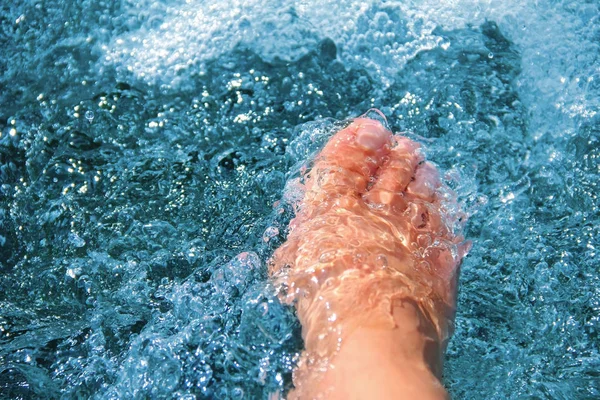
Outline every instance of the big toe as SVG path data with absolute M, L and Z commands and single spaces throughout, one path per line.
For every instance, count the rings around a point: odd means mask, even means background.
M 354 194 L 358 195 L 365 192 L 368 184 L 375 174 L 390 150 L 391 132 L 384 127 L 380 122 L 367 118 L 357 118 L 346 127 L 335 134 L 325 146 L 317 158 L 307 183 L 307 189 L 329 196 Z

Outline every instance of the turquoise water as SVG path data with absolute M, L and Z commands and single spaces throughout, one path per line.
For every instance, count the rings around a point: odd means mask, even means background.
M 471 215 L 465 232 L 475 245 L 463 264 L 456 333 L 447 352 L 445 383 L 456 399 L 591 399 L 600 397 L 600 286 L 598 254 L 600 223 L 598 192 L 600 149 L 600 8 L 595 2 L 541 1 L 454 1 L 384 2 L 334 1 L 261 4 L 258 0 L 73 2 L 47 0 L 2 5 L 0 16 L 0 377 L 1 398 L 212 398 L 253 399 L 286 392 L 302 344 L 294 312 L 279 305 L 267 281 L 265 261 L 284 237 L 291 210 L 279 206 L 285 186 L 338 121 L 379 107 L 393 128 L 421 141 Z

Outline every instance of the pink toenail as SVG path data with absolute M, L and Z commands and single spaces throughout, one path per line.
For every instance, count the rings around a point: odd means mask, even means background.
M 379 122 L 367 119 L 361 119 L 354 122 L 358 125 L 356 140 L 358 144 L 367 149 L 372 150 L 376 150 L 388 143 L 391 136 L 390 132 L 385 129 Z

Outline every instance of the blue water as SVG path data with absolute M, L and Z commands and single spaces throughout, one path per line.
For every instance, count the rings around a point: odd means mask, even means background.
M 285 186 L 339 121 L 379 107 L 393 128 L 421 141 L 471 216 L 465 232 L 475 245 L 463 264 L 456 333 L 448 350 L 444 382 L 456 399 L 590 399 L 600 397 L 600 285 L 598 251 L 600 231 L 598 188 L 600 165 L 600 9 L 596 1 L 454 1 L 450 2 L 305 1 L 293 3 L 225 0 L 79 2 L 27 0 L 0 6 L 0 398 L 214 398 L 251 399 L 286 393 L 302 343 L 293 311 L 280 305 L 267 281 L 265 261 L 284 237 L 291 212 L 281 201 Z

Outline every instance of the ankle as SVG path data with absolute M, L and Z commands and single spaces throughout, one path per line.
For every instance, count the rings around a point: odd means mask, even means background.
M 420 331 L 420 317 L 407 306 L 402 311 L 403 322 L 401 327 L 394 328 L 361 326 L 352 331 L 342 342 L 339 350 L 327 361 L 328 367 L 320 371 L 313 368 L 298 369 L 295 381 L 298 396 L 290 398 L 365 399 L 375 398 L 380 399 L 446 399 L 447 395 L 436 372 L 441 366 L 427 358 L 427 347 L 430 339 Z
M 416 300 L 409 298 L 404 298 L 393 301 L 392 313 L 396 326 L 394 330 L 394 340 L 401 342 L 405 352 L 411 352 L 411 357 L 415 360 L 422 360 L 429 369 L 437 378 L 441 378 L 444 349 L 445 345 L 440 337 L 435 325 L 431 320 L 425 311 L 421 308 Z

